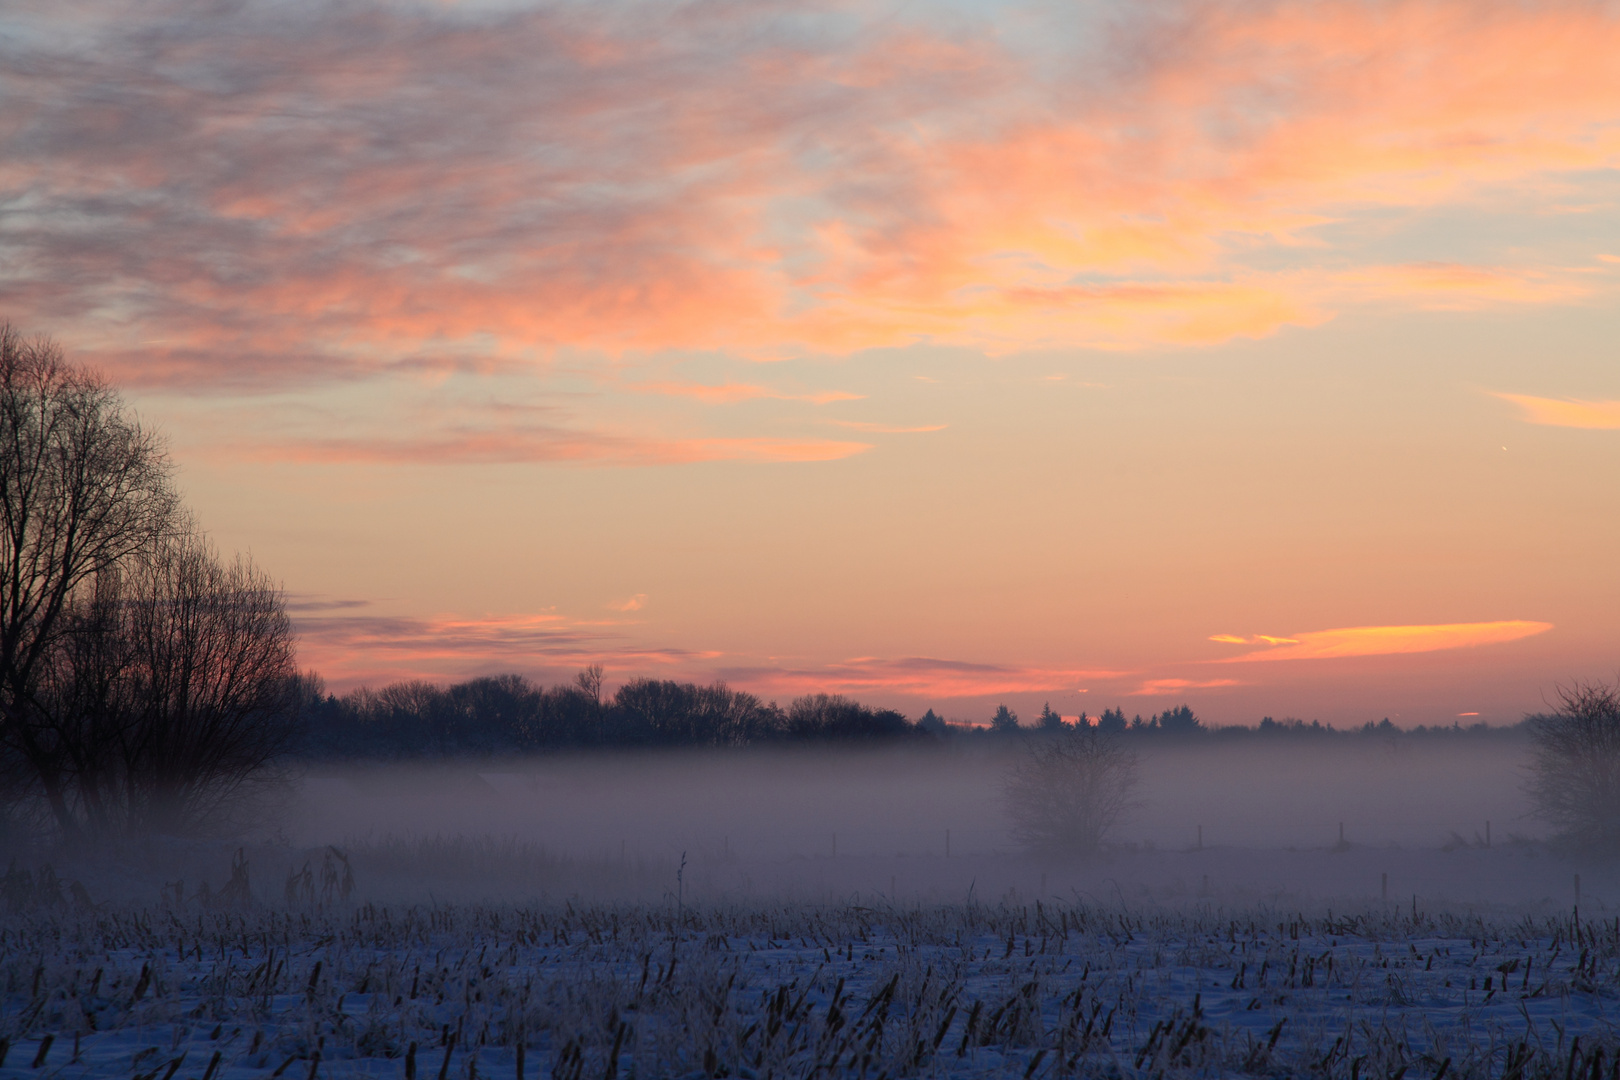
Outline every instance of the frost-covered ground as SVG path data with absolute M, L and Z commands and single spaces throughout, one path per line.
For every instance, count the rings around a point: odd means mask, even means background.
M 147 1080 L 368 1076 L 392 1077 L 971 1076 L 1620 1076 L 1620 919 L 1563 915 L 1498 919 L 1387 908 L 1375 913 L 1302 915 L 1272 908 L 1164 910 L 1053 903 L 944 904 L 683 903 L 398 906 L 253 902 L 237 911 L 185 901 L 141 907 L 75 908 L 67 897 L 60 906 L 18 909 L 0 921 L 2 1077 L 135 1076 Z

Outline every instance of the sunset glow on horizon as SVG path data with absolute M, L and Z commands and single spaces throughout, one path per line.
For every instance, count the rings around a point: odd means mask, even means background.
M 599 661 L 609 678 L 721 679 L 771 699 L 818 692 L 982 722 L 1002 700 L 1027 715 L 1191 707 L 1216 724 L 1287 715 L 1338 723 L 1509 723 L 1544 705 L 1557 685 L 1619 671 L 1620 361 L 1620 12 L 1607 3 L 1407 0 L 1066 5 L 996 0 L 770 5 L 522 0 L 90 4 L 22 0 L 0 17 L 0 318 L 103 371 L 171 445 L 188 501 L 221 548 L 244 551 L 285 585 L 301 632 L 300 661 L 336 688 L 511 671 L 552 682 Z

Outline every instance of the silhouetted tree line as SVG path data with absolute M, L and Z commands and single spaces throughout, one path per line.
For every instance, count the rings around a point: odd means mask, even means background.
M 1004 705 L 999 705 L 990 720 L 989 730 L 994 733 L 1013 734 L 1032 731 L 1054 734 L 1075 730 L 1093 729 L 1104 735 L 1164 735 L 1172 737 L 1202 735 L 1230 730 L 1253 731 L 1248 728 L 1206 728 L 1188 705 L 1183 704 L 1153 715 L 1146 721 L 1138 714 L 1128 721 L 1123 710 L 1117 707 L 1107 709 L 1095 718 L 1083 712 L 1074 720 L 1066 720 L 1046 703 L 1032 727 L 1021 727 L 1017 714 Z
M 1370 734 L 1413 734 L 1387 722 L 1344 731 L 1316 722 L 1261 720 L 1259 727 L 1207 727 L 1185 703 L 1143 719 L 1112 707 L 1098 716 L 1066 720 L 1045 706 L 1034 725 L 1020 724 L 1016 713 L 1001 704 L 985 723 L 946 720 L 931 709 L 914 722 L 896 710 L 870 707 L 840 695 L 818 694 L 796 698 L 785 708 L 719 682 L 708 685 L 638 677 L 604 697 L 600 666 L 582 671 L 572 683 L 544 686 L 514 674 L 483 677 L 449 685 L 417 681 L 398 683 L 376 690 L 362 688 L 340 696 L 325 694 L 314 675 L 305 680 L 308 696 L 301 709 L 306 727 L 299 754 L 309 759 L 391 759 L 505 755 L 590 747 L 734 747 L 776 744 L 983 740 L 1051 735 L 1082 729 L 1129 738 L 1179 739 Z M 1483 727 L 1416 729 L 1419 735 L 1490 730 Z
M 484 677 L 446 686 L 417 681 L 395 684 L 379 690 L 360 689 L 341 696 L 323 695 L 314 683 L 304 709 L 306 721 L 303 755 L 315 758 L 393 758 L 497 755 L 576 747 L 746 746 L 773 743 L 869 742 L 919 737 L 925 731 L 894 710 L 870 708 L 842 696 L 819 694 L 797 698 L 786 709 L 719 682 L 707 686 L 641 677 L 628 682 L 609 698 L 601 696 L 601 669 L 589 668 L 572 683 L 544 687 L 516 675 Z
M 1009 734 L 1037 732 L 1057 733 L 1069 730 L 1092 729 L 1104 734 L 1146 737 L 1237 739 L 1285 737 L 1346 737 L 1351 736 L 1426 737 L 1522 735 L 1534 727 L 1534 716 L 1511 726 L 1491 726 L 1482 722 L 1464 726 L 1457 722 L 1447 725 L 1397 727 L 1388 718 L 1354 727 L 1340 728 L 1314 720 L 1308 723 L 1299 719 L 1263 717 L 1257 725 L 1206 726 L 1185 703 L 1144 719 L 1140 714 L 1128 718 L 1120 707 L 1108 708 L 1094 718 L 1083 712 L 1074 720 L 1065 720 L 1046 704 L 1032 727 L 1020 726 L 1017 714 L 1001 704 L 990 719 L 989 732 Z

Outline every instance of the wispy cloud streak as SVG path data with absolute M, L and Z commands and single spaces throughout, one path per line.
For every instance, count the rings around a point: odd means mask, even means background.
M 1090 680 L 1113 678 L 1118 674 L 1110 671 L 1009 666 L 917 657 L 891 659 L 866 657 L 817 666 L 760 666 L 721 668 L 719 673 L 729 680 L 762 693 L 797 694 L 825 692 L 901 696 L 924 699 L 972 698 L 1001 694 L 1085 691 Z
M 1265 661 L 1311 660 L 1428 652 L 1511 642 L 1546 632 L 1553 628 L 1552 623 L 1518 620 L 1492 622 L 1422 625 L 1364 626 L 1298 633 L 1286 638 L 1260 635 L 1247 639 L 1234 635 L 1217 635 L 1212 640 L 1227 643 L 1266 644 L 1268 648 L 1224 659 L 1223 663 Z
M 758 463 L 822 462 L 843 459 L 871 449 L 871 444 L 827 439 L 760 437 L 661 439 L 631 437 L 563 429 L 541 429 L 518 432 L 480 431 L 435 434 L 411 438 L 309 438 L 237 445 L 233 451 L 245 459 L 274 462 L 377 465 L 464 465 L 557 462 L 619 466 L 656 466 L 728 461 Z
M 945 430 L 948 425 L 943 424 L 921 425 L 896 425 L 877 422 L 851 421 L 829 421 L 832 425 L 864 432 L 878 434 L 907 434 L 930 433 Z
M 337 615 L 296 612 L 295 621 L 300 640 L 300 663 L 320 671 L 334 685 L 376 684 L 409 678 L 452 679 L 497 672 L 544 673 L 565 677 L 574 668 L 603 661 L 615 672 L 645 672 L 674 667 L 682 670 L 714 660 L 718 653 L 642 645 L 627 638 L 619 622 L 586 622 L 554 613 L 476 617 L 440 616 Z
M 1519 406 L 1526 421 L 1540 425 L 1592 429 L 1620 429 L 1620 400 L 1588 400 L 1564 398 L 1550 398 L 1497 392 L 1494 396 Z
M 1192 679 L 1176 677 L 1165 677 L 1145 680 L 1133 689 L 1124 691 L 1125 696 L 1147 696 L 1160 697 L 1180 694 L 1187 690 L 1220 689 L 1244 685 L 1240 680 L 1230 679 Z
M 725 405 L 760 399 L 769 399 L 806 402 L 819 405 L 843 401 L 860 400 L 864 395 L 843 391 L 828 391 L 793 393 L 752 384 L 732 382 L 718 385 L 684 382 L 662 381 L 649 381 L 625 384 L 625 388 L 634 392 L 689 398 L 708 404 Z

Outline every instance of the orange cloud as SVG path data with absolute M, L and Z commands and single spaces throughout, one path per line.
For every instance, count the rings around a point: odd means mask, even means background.
M 1427 652 L 1509 642 L 1552 630 L 1553 623 L 1511 620 L 1506 621 L 1455 624 L 1351 627 L 1295 634 L 1292 638 L 1256 637 L 1253 641 L 1275 643 L 1273 647 L 1218 661 L 1223 663 L 1286 660 L 1308 660 Z M 1250 640 L 1228 635 L 1221 635 L 1214 639 L 1229 642 L 1246 642 Z
M 1523 418 L 1529 422 L 1542 425 L 1594 429 L 1620 429 L 1620 400 L 1606 400 L 1592 401 L 1576 399 L 1558 399 L 1494 392 L 1493 396 L 1517 405 L 1523 410 Z

